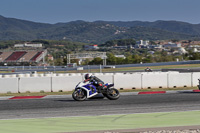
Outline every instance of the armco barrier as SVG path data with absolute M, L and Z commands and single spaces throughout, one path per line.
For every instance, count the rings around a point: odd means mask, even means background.
M 167 88 L 168 86 L 168 81 L 167 83 L 168 79 L 168 73 L 166 72 L 145 72 L 147 73 L 142 73 L 142 87 L 140 87 L 144 89 L 145 88 Z
M 141 89 L 141 82 L 142 84 L 141 80 L 142 82 L 141 77 L 141 73 L 127 74 L 120 73 L 116 73 L 114 76 L 114 87 L 118 89 Z
M 177 73 L 171 72 L 169 73 L 168 74 L 168 86 L 169 88 L 178 87 L 191 87 L 192 85 L 192 73 Z

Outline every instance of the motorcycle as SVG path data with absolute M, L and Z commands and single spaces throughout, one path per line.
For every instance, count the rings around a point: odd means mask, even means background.
M 111 83 L 107 83 L 103 85 L 102 89 L 98 89 L 97 87 L 92 84 L 92 82 L 86 81 L 81 81 L 83 82 L 79 82 L 75 88 L 74 92 L 72 94 L 73 99 L 77 101 L 83 101 L 89 98 L 91 98 L 97 95 L 98 94 L 103 94 L 103 97 L 106 97 L 111 100 L 117 100 L 120 96 L 120 94 L 118 90 L 114 88 L 110 88 L 114 86 L 115 85 Z

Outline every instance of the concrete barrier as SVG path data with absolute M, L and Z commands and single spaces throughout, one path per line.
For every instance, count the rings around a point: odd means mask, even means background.
M 141 84 L 142 84 L 141 80 L 142 82 L 141 77 L 141 73 L 127 74 L 120 73 L 116 73 L 114 76 L 114 80 L 115 88 L 120 89 L 140 89 L 142 88 Z
M 194 72 L 196 73 L 192 73 L 192 87 L 197 87 L 195 86 L 199 85 L 199 83 L 198 79 L 200 79 L 200 72 Z
M 115 85 L 114 87 L 118 89 L 130 89 L 153 88 L 166 88 L 171 87 L 169 88 L 178 87 L 194 87 L 198 85 L 198 80 L 200 77 L 200 72 L 189 73 L 169 72 L 145 72 L 141 73 L 125 73 L 127 74 L 121 73 L 93 73 L 92 75 L 96 76 L 102 80 L 106 83 L 114 83 Z M 84 74 L 69 73 L 59 74 L 48 73 L 49 74 L 29 74 L 1 75 L 0 78 L 0 82 L 1 86 L 0 89 L 0 93 L 5 93 L 9 92 L 9 91 L 13 93 L 30 91 L 31 92 L 40 92 L 41 90 L 47 92 L 57 92 L 61 90 L 64 91 L 72 91 L 75 87 L 80 81 L 84 80 Z
M 30 91 L 31 92 L 38 92 L 42 91 L 47 92 L 51 92 L 51 77 L 20 77 L 19 80 L 19 92 L 23 93 L 24 92 Z
M 25 74 L 24 77 L 30 77 L 32 75 L 30 74 Z
M 54 92 L 58 92 L 59 90 L 66 91 L 73 91 L 71 90 L 75 89 L 76 85 L 81 81 L 82 81 L 82 76 L 79 74 L 72 74 L 69 76 L 53 76 L 52 79 L 52 91 Z
M 164 72 L 145 72 L 147 73 L 142 73 L 142 88 L 150 88 L 148 89 L 153 88 L 167 88 L 168 86 L 168 73 Z
M 97 77 L 103 81 L 105 83 L 114 83 L 113 78 L 113 73 L 103 73 L 105 74 L 97 73 L 92 74 Z
M 0 78 L 0 86 L 1 84 L 0 89 L 0 93 L 5 93 L 9 92 L 14 93 L 18 93 L 18 78 L 14 77 L 10 78 Z
M 168 75 L 168 84 L 169 88 L 182 87 L 191 87 L 192 85 L 192 73 L 176 73 L 170 72 Z

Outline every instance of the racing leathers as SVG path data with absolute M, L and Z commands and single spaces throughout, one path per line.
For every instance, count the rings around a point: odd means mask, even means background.
M 104 85 L 104 82 L 97 77 L 95 76 L 90 76 L 88 80 L 88 81 L 94 85 L 97 89 L 98 92 L 100 90 L 103 89 Z M 92 91 L 94 91 L 93 87 L 92 89 L 91 87 Z

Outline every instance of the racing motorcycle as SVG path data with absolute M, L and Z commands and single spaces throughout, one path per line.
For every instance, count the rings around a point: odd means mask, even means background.
M 99 89 L 95 86 L 91 83 L 93 82 L 85 81 L 81 81 L 83 82 L 79 82 L 75 88 L 74 92 L 72 94 L 73 99 L 77 101 L 83 101 L 89 98 L 91 98 L 97 95 L 98 94 L 102 93 L 104 98 L 105 97 L 106 97 L 111 100 L 117 100 L 120 96 L 119 91 L 116 89 L 111 87 L 115 86 L 113 85 L 115 84 L 107 83 L 102 86 L 104 86 L 103 89 Z

